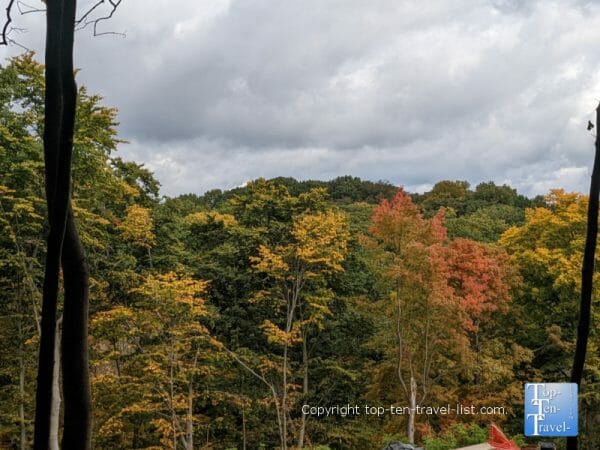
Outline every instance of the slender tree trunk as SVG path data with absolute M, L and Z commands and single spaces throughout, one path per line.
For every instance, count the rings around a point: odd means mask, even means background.
M 62 257 L 65 294 L 64 303 L 62 340 L 62 366 L 64 409 L 63 449 L 79 449 L 83 450 L 91 448 L 91 425 L 92 421 L 88 355 L 88 323 L 89 277 L 85 255 L 75 225 L 72 209 L 69 208 L 68 218 Z
M 115 352 L 116 356 L 115 361 L 115 366 L 117 373 L 117 377 L 120 378 L 121 376 L 120 359 L 120 355 L 117 346 L 116 342 L 113 343 L 113 348 Z
M 245 406 L 244 404 L 242 407 L 242 439 L 243 437 L 242 445 L 242 449 L 245 450 L 247 449 L 246 425 Z
M 244 392 L 244 377 L 242 376 L 240 388 L 240 395 L 242 398 L 241 408 L 242 418 L 242 450 L 246 450 L 247 446 L 246 425 L 246 415 L 245 406 L 246 406 L 245 402 L 243 398 Z
M 34 450 L 47 450 L 50 445 L 50 423 L 52 400 L 56 314 L 59 282 L 59 271 L 67 218 L 70 193 L 70 175 L 75 104 L 65 100 L 64 91 L 67 84 L 64 80 L 64 74 L 68 72 L 73 80 L 72 56 L 75 10 L 75 0 L 52 0 L 47 3 L 47 31 L 46 50 L 44 144 L 46 192 L 50 230 L 48 237 L 44 279 L 41 324 L 41 333 L 37 381 L 34 444 Z M 85 444 L 78 449 L 86 449 Z
M 50 450 L 59 450 L 59 435 L 60 413 L 61 402 L 60 389 L 60 359 L 61 351 L 60 349 L 62 317 L 57 320 L 55 330 L 55 342 L 54 365 L 53 372 L 52 395 L 52 402 L 50 424 Z
M 20 396 L 19 407 L 20 437 L 20 449 L 25 450 L 27 447 L 27 434 L 25 418 L 24 402 L 25 390 L 24 388 L 25 370 L 23 358 L 22 356 L 19 360 L 20 365 L 19 380 L 19 392 Z
M 138 442 L 139 426 L 135 425 L 134 426 L 133 431 L 132 444 L 132 448 L 138 448 L 139 446 Z
M 282 450 L 287 450 L 287 388 L 287 374 L 288 352 L 288 346 L 287 341 L 284 345 L 283 358 L 283 365 L 282 388 L 281 408 L 282 420 Z
M 478 318 L 475 323 L 476 328 L 475 337 L 475 341 L 476 363 L 476 370 L 474 376 L 474 380 L 476 385 L 480 384 L 482 370 L 481 363 L 481 352 L 480 335 L 479 330 L 480 322 Z
M 191 379 L 188 386 L 188 412 L 186 420 L 186 440 L 185 444 L 186 450 L 193 450 L 193 441 L 194 443 L 193 436 L 194 432 L 193 427 L 193 397 L 194 393 Z
M 18 328 L 19 336 L 19 412 L 20 434 L 20 449 L 25 450 L 27 447 L 27 434 L 25 418 L 25 367 L 23 341 L 22 319 L 22 315 L 19 314 Z
M 151 251 L 150 246 L 147 250 L 147 252 L 149 267 L 151 269 L 153 269 L 153 263 L 151 253 Z
M 272 392 L 274 399 L 276 410 L 278 425 L 279 433 L 280 437 L 281 449 L 284 450 L 286 447 L 287 443 L 284 432 L 283 423 L 283 418 L 284 414 L 282 414 L 278 399 L 276 393 L 275 389 L 273 387 Z
M 296 294 L 294 294 L 290 299 L 287 295 L 285 299 L 287 304 L 286 315 L 286 339 L 283 346 L 283 358 L 282 367 L 283 371 L 282 376 L 282 389 L 281 404 L 282 426 L 282 450 L 287 450 L 287 439 L 288 435 L 287 428 L 288 425 L 287 394 L 288 351 L 289 344 L 288 342 L 288 338 L 292 328 L 296 302 Z
M 409 418 L 407 428 L 407 436 L 410 444 L 414 444 L 415 421 L 416 413 L 416 409 L 417 387 L 416 380 L 411 372 L 410 385 Z
M 583 374 L 590 328 L 591 312 L 591 302 L 593 287 L 594 262 L 598 230 L 598 218 L 600 187 L 600 139 L 596 136 L 595 149 L 595 156 L 590 185 L 590 191 L 588 207 L 587 228 L 586 240 L 582 265 L 581 292 L 579 318 L 576 347 L 571 376 L 571 382 L 576 383 L 580 386 Z M 578 440 L 576 436 L 567 438 L 567 450 L 578 450 Z M 600 128 L 600 103 L 596 110 L 596 126 Z
M 303 329 L 302 338 L 302 353 L 303 375 L 303 398 L 306 400 L 308 396 L 308 382 L 309 384 L 308 375 L 308 362 L 307 335 L 307 331 Z M 306 427 L 307 415 L 302 411 L 301 424 L 299 432 L 297 447 L 302 449 L 304 446 L 305 433 Z
M 177 449 L 177 442 L 176 421 L 174 399 L 174 371 L 173 348 L 173 344 L 171 341 L 171 353 L 169 357 L 170 361 L 169 376 L 169 398 L 171 417 L 172 439 L 173 449 Z
M 402 333 L 403 327 L 403 313 L 402 304 L 400 296 L 400 279 L 396 279 L 395 285 L 396 297 L 396 316 L 395 331 L 397 343 L 397 375 L 406 399 L 409 405 L 409 410 L 407 426 L 407 436 L 410 442 L 414 444 L 414 432 L 416 397 L 416 384 L 412 370 L 412 365 L 410 372 L 410 378 L 408 387 L 402 372 L 404 361 L 404 342 Z

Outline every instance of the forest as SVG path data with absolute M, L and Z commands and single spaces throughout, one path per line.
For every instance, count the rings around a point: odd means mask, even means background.
M 127 143 L 119 138 L 117 110 L 103 104 L 102 98 L 79 87 L 74 145 L 72 203 L 90 269 L 90 370 L 94 419 L 93 447 L 97 449 L 378 449 L 395 440 L 427 446 L 427 450 L 445 450 L 486 441 L 488 424 L 495 422 L 516 441 L 523 442 L 523 383 L 536 381 L 559 382 L 568 380 L 575 343 L 581 267 L 586 227 L 587 196 L 555 188 L 543 196 L 528 198 L 511 187 L 490 181 L 471 186 L 468 181 L 441 180 L 425 193 L 409 193 L 400 186 L 345 176 L 328 181 L 257 178 L 238 188 L 168 197 L 161 194 L 159 180 L 142 164 L 120 158 L 117 149 Z M 5 62 L 0 72 L 0 448 L 30 448 L 32 437 L 46 228 L 43 145 L 44 69 L 30 52 Z M 596 326 L 591 333 L 585 376 L 581 386 L 579 422 L 582 449 L 600 449 L 600 336 Z M 334 414 L 318 417 L 302 406 L 334 408 L 346 405 L 401 407 L 462 405 L 466 410 L 447 414 Z M 54 407 L 56 423 L 60 421 L 60 394 Z M 480 406 L 492 409 L 490 414 L 480 414 Z M 60 310 L 55 332 L 60 337 Z

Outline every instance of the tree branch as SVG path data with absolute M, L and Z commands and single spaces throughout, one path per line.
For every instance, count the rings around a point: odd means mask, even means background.
M 15 0 L 9 0 L 8 7 L 7 5 L 6 12 L 6 21 L 2 30 L 2 37 L 1 35 L 2 40 L 0 41 L 0 45 L 8 45 L 10 41 L 8 38 L 8 35 L 10 31 L 9 28 L 10 24 L 12 21 L 11 13 Z
M 97 8 L 105 2 L 105 0 L 99 0 L 99 1 L 86 11 L 80 18 L 75 21 L 75 26 L 77 26 L 81 24 L 84 20 L 86 20 L 89 15 Z
M 126 37 L 126 32 L 102 31 L 98 31 L 98 25 L 103 21 L 111 19 L 122 2 L 122 0 L 98 0 L 77 19 L 73 22 L 75 31 L 83 30 L 89 26 L 93 26 L 93 36 L 116 35 Z M 0 45 L 8 46 L 10 44 L 16 45 L 29 52 L 29 49 L 8 36 L 13 31 L 25 31 L 21 29 L 10 26 L 13 21 L 12 14 L 15 5 L 20 14 L 24 15 L 32 13 L 47 12 L 47 9 L 41 9 L 19 0 L 10 0 L 6 9 L 6 20 L 2 28 L 0 39 Z M 108 13 L 100 17 L 92 18 L 93 13 L 106 3 L 110 4 L 110 9 Z
M 93 26 L 93 36 L 114 35 L 118 35 L 126 38 L 125 32 L 114 32 L 110 31 L 104 32 L 98 32 L 98 26 L 100 22 L 111 19 L 122 2 L 122 0 L 108 0 L 110 7 L 109 13 L 104 16 L 98 17 L 94 19 L 90 19 L 90 17 L 94 11 L 96 11 L 99 7 L 107 2 L 107 0 L 99 0 L 91 6 L 80 18 L 75 21 L 75 30 L 77 31 L 82 30 L 91 25 Z
M 17 1 L 17 7 L 21 15 L 24 15 L 32 13 L 41 12 L 46 12 L 46 9 L 43 9 L 37 8 L 21 1 Z M 22 6 L 23 6 L 29 9 L 26 10 L 22 9 Z

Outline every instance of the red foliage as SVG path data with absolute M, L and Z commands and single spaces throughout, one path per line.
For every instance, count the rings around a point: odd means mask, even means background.
M 444 225 L 444 209 L 440 210 L 432 219 L 425 219 L 410 197 L 403 189 L 399 189 L 393 200 L 384 200 L 374 209 L 370 231 L 383 245 L 389 251 L 395 254 L 401 260 L 394 268 L 394 276 L 413 282 L 424 283 L 428 281 L 437 292 L 432 292 L 432 297 L 439 302 L 451 303 L 455 302 L 463 319 L 463 326 L 468 331 L 476 331 L 480 322 L 489 319 L 494 312 L 507 312 L 510 297 L 509 292 L 512 281 L 507 255 L 503 250 L 466 239 L 459 239 L 447 242 L 447 231 Z M 438 282 L 443 279 L 443 286 Z
M 510 275 L 508 267 L 508 257 L 504 251 L 494 248 L 466 239 L 457 239 L 448 244 L 446 260 L 449 268 L 449 276 L 448 283 L 454 290 L 460 304 L 461 309 L 466 314 L 464 326 L 471 331 L 477 330 L 477 323 L 482 320 L 488 319 L 494 311 L 507 312 L 510 296 Z

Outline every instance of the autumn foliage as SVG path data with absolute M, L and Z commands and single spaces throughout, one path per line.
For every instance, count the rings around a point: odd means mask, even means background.
M 547 196 L 529 200 L 509 187 L 487 182 L 471 189 L 467 181 L 440 181 L 430 191 L 416 195 L 385 182 L 368 182 L 348 175 L 331 181 L 259 178 L 232 190 L 160 198 L 158 181 L 143 165 L 117 158 L 116 112 L 81 88 L 75 142 L 73 209 L 90 263 L 90 368 L 94 414 L 93 447 L 98 448 L 194 449 L 313 448 L 347 449 L 380 448 L 395 440 L 445 450 L 483 442 L 491 419 L 512 437 L 522 432 L 522 383 L 536 380 L 563 381 L 573 358 L 587 197 L 554 189 Z M 0 71 L 0 337 L 0 448 L 29 448 L 31 440 L 46 227 L 41 136 L 43 69 L 30 55 L 14 59 Z M 329 407 L 342 404 L 414 406 L 469 405 L 504 407 L 503 413 L 315 417 L 302 411 L 303 404 Z M 592 448 L 600 448 L 599 415 L 600 334 L 593 329 L 581 396 L 581 435 Z
M 496 312 L 500 315 L 507 314 L 510 300 L 510 291 L 516 280 L 514 271 L 508 265 L 508 256 L 504 251 L 466 239 L 448 240 L 444 221 L 444 209 L 440 210 L 430 219 L 425 218 L 406 192 L 400 189 L 392 200 L 384 200 L 374 210 L 370 231 L 372 238 L 366 240 L 367 246 L 375 252 L 383 267 L 382 275 L 390 287 L 390 298 L 381 302 L 380 307 L 387 318 L 373 342 L 379 347 L 389 345 L 389 359 L 376 366 L 372 394 L 378 398 L 387 390 L 384 398 L 389 401 L 406 402 L 411 409 L 430 400 L 436 388 L 434 381 L 447 365 L 450 354 L 458 365 L 456 374 L 481 370 L 478 355 L 481 351 L 482 339 L 480 328 L 492 321 Z M 384 374 L 395 367 L 399 395 L 395 398 L 389 396 L 389 379 Z M 409 413 L 407 424 L 407 435 L 411 443 L 415 441 L 416 416 Z M 387 387 L 380 386 L 385 377 Z

